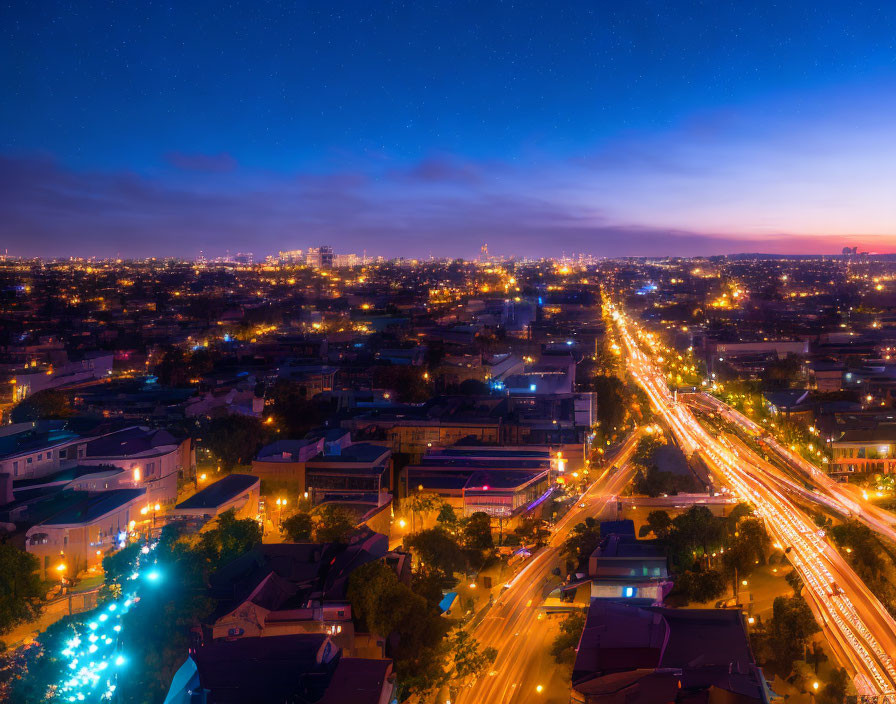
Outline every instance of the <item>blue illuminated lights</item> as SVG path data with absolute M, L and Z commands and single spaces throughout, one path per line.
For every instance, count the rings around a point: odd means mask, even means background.
M 57 700 L 70 702 L 89 701 L 112 701 L 117 688 L 117 668 L 122 668 L 128 661 L 125 653 L 126 641 L 123 633 L 121 618 L 140 600 L 136 590 L 145 581 L 136 581 L 143 574 L 147 581 L 154 582 L 160 578 L 162 572 L 154 566 L 155 556 L 152 552 L 157 544 L 152 544 L 138 554 L 132 566 L 133 572 L 120 586 L 128 591 L 100 608 L 102 612 L 88 622 L 74 625 L 76 632 L 66 643 L 60 654 L 67 666 L 53 687 Z

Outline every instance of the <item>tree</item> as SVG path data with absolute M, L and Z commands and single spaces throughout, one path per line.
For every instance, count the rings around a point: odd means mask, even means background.
M 237 519 L 235 509 L 231 509 L 218 516 L 216 527 L 201 533 L 198 546 L 199 552 L 205 557 L 210 569 L 214 570 L 250 550 L 262 540 L 263 532 L 258 522 L 252 519 Z
M 818 704 L 840 704 L 846 700 L 850 679 L 846 670 L 842 668 L 836 668 L 831 671 L 829 682 L 822 689 L 818 698 Z
M 703 570 L 695 571 L 687 570 L 680 573 L 676 579 L 674 588 L 676 593 L 685 599 L 685 601 L 706 602 L 716 599 L 725 593 L 726 581 L 723 574 L 716 570 Z
M 655 434 L 646 435 L 640 439 L 637 445 L 631 461 L 635 464 L 645 468 L 652 466 L 652 458 L 654 451 L 666 443 L 661 436 Z
M 576 651 L 575 651 L 586 623 L 586 615 L 580 612 L 575 612 L 569 614 L 560 625 L 560 632 L 553 642 L 550 653 L 558 664 L 571 664 L 575 659 Z
M 386 365 L 375 367 L 373 375 L 373 384 L 375 388 L 388 390 L 394 393 L 397 400 L 403 403 L 421 403 L 429 399 L 432 394 L 431 385 L 423 375 L 424 372 L 417 367 L 411 366 Z
M 722 546 L 724 530 L 723 525 L 706 506 L 694 506 L 674 518 L 669 536 L 670 549 L 679 565 L 682 560 L 686 560 L 699 549 L 705 555 L 709 554 Z
M 595 392 L 597 409 L 596 420 L 606 436 L 611 436 L 616 429 L 621 426 L 625 417 L 625 387 L 623 383 L 618 377 L 609 375 L 597 375 L 591 381 L 591 388 Z
M 656 537 L 660 539 L 664 539 L 668 537 L 672 524 L 672 520 L 667 511 L 660 510 L 656 510 L 649 513 L 646 520 L 647 524 Z
M 313 528 L 313 520 L 310 514 L 303 512 L 298 512 L 283 521 L 281 525 L 283 531 L 290 542 L 305 542 L 311 539 Z
M 465 522 L 463 528 L 463 539 L 464 547 L 472 550 L 487 551 L 494 548 L 494 542 L 491 527 L 491 520 L 488 514 L 481 512 L 474 512 Z
M 13 423 L 20 423 L 46 419 L 62 419 L 70 417 L 73 413 L 68 396 L 59 390 L 49 389 L 34 393 L 21 401 L 10 411 L 10 417 Z
M 325 418 L 319 405 L 308 398 L 306 389 L 296 382 L 285 379 L 279 379 L 271 388 L 267 394 L 266 399 L 268 406 L 268 416 L 274 418 L 275 426 L 281 430 L 281 435 L 292 438 L 299 438 L 321 425 Z
M 404 541 L 418 559 L 418 564 L 422 564 L 421 572 L 436 572 L 442 579 L 446 586 L 451 586 L 457 581 L 453 579 L 454 573 L 463 571 L 467 566 L 467 559 L 465 554 L 454 538 L 441 528 L 434 528 L 421 531 Z
M 349 577 L 347 597 L 352 606 L 353 618 L 358 620 L 357 626 L 384 637 L 395 636 L 392 652 L 396 673 L 411 691 L 418 694 L 429 692 L 443 684 L 447 677 L 442 639 L 450 627 L 450 622 L 442 618 L 436 609 L 422 597 L 400 582 L 392 569 L 382 561 L 374 561 L 359 567 Z
M 265 432 L 260 420 L 254 417 L 232 414 L 226 416 L 213 419 L 204 435 L 206 445 L 228 471 L 237 465 L 249 463 L 264 440 Z
M 795 596 L 800 596 L 804 585 L 803 581 L 798 572 L 794 569 L 787 574 L 785 578 L 788 584 L 792 589 Z
M 314 530 L 315 541 L 323 543 L 331 542 L 342 543 L 347 543 L 349 538 L 356 529 L 357 521 L 355 514 L 340 506 L 332 504 L 325 504 L 317 508 L 316 513 L 319 519 Z
M 103 557 L 102 564 L 105 580 L 100 594 L 101 598 L 117 597 L 120 586 L 133 571 L 133 566 L 137 560 L 142 547 L 141 543 L 135 542 L 121 549 L 111 553 Z
M 447 648 L 451 656 L 451 672 L 448 679 L 453 682 L 462 683 L 469 679 L 474 679 L 484 674 L 495 660 L 497 655 L 497 650 L 492 647 L 481 649 L 478 641 L 465 630 L 457 629 L 447 641 Z
M 126 678 L 118 678 L 116 694 L 123 701 L 146 704 L 162 701 L 175 671 L 183 662 L 190 644 L 190 629 L 209 617 L 215 603 L 206 597 L 206 579 L 213 566 L 199 546 L 191 546 L 190 541 L 181 537 L 174 526 L 166 526 L 154 554 L 161 576 L 155 585 L 141 589 L 140 598 L 121 618 L 122 635 L 131 634 L 126 643 L 129 666 Z M 48 689 L 59 680 L 63 661 L 59 656 L 66 643 L 77 631 L 84 634 L 85 625 L 107 611 L 105 605 L 96 610 L 63 618 L 42 634 L 37 646 L 26 650 L 17 678 L 11 684 L 10 701 L 45 701 Z M 126 566 L 111 562 L 117 573 L 128 574 L 138 566 L 136 561 Z M 120 592 L 122 584 L 117 584 L 110 592 Z M 133 554 L 142 555 L 139 549 Z
M 803 597 L 778 597 L 774 600 L 772 619 L 769 625 L 769 633 L 772 650 L 779 664 L 788 671 L 792 668 L 794 661 L 802 657 L 809 637 L 820 630 L 808 605 Z
M 818 641 L 813 641 L 812 646 L 809 652 L 809 658 L 812 664 L 814 672 L 817 675 L 819 671 L 820 664 L 827 661 L 828 659 L 823 647 Z
M 729 532 L 733 534 L 737 530 L 737 526 L 741 519 L 753 515 L 753 510 L 749 503 L 740 502 L 734 506 L 726 519 L 728 524 Z
M 424 514 L 431 512 L 442 505 L 441 499 L 437 494 L 420 492 L 411 494 L 404 500 L 407 507 L 411 512 L 412 522 L 412 530 L 416 525 L 416 517 L 420 514 L 421 520 L 421 528 L 425 519 Z
M 459 524 L 459 520 L 452 506 L 446 502 L 443 502 L 439 510 L 436 520 L 437 524 L 452 533 L 456 532 Z
M 0 633 L 4 633 L 20 622 L 27 621 L 36 617 L 39 611 L 39 604 L 44 592 L 38 572 L 40 566 L 38 558 L 7 543 L 0 543 Z
M 885 567 L 884 552 L 883 547 L 869 527 L 854 519 L 830 528 L 831 536 L 838 546 L 846 551 L 845 557 L 862 580 L 874 584 L 879 583 Z
M 565 558 L 568 565 L 578 566 L 588 559 L 601 542 L 600 524 L 594 518 L 589 516 L 585 521 L 574 526 L 564 543 L 561 553 Z

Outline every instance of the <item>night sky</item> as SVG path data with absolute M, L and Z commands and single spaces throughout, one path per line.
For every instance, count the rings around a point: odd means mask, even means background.
M 543 3 L 323 2 L 56 2 L 9 2 L 0 11 L 0 247 L 16 255 L 187 256 L 249 250 L 257 255 L 329 242 L 339 252 L 413 256 L 474 256 L 484 241 L 495 254 L 693 255 L 738 252 L 837 252 L 848 243 L 873 251 L 896 251 L 896 2 L 621 2 Z

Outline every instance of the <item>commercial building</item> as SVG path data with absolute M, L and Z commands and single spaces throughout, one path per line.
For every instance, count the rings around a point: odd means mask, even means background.
M 591 580 L 591 598 L 621 600 L 642 605 L 661 605 L 673 586 L 670 577 L 665 549 L 652 541 L 638 540 L 635 535 L 634 523 L 630 520 L 601 523 L 602 542 L 588 558 L 588 576 Z
M 829 472 L 833 475 L 846 480 L 856 475 L 879 474 L 891 474 L 896 472 L 896 423 L 881 423 L 871 428 L 856 428 L 847 430 L 837 439 L 830 442 L 834 459 L 829 466 Z
M 391 500 L 391 460 L 392 452 L 389 448 L 374 444 L 361 442 L 343 446 L 337 443 L 326 444 L 324 452 L 305 462 L 306 488 L 314 505 L 327 502 L 358 502 L 380 506 Z

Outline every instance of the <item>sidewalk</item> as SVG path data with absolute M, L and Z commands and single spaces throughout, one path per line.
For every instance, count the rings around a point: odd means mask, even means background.
M 0 637 L 11 650 L 31 642 L 42 632 L 50 626 L 71 613 L 83 613 L 96 607 L 96 595 L 102 585 L 102 575 L 93 575 L 84 579 L 78 586 L 71 590 L 64 596 L 56 598 L 43 604 L 41 614 L 35 620 L 20 624 Z

